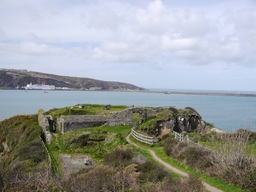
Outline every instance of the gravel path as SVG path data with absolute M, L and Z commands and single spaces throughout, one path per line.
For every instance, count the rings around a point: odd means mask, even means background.
M 73 155 L 67 154 L 60 154 L 60 158 L 62 162 L 63 167 L 63 171 L 65 179 L 68 179 L 72 174 L 77 172 L 82 169 L 86 168 L 90 168 L 94 165 L 85 165 L 85 161 L 84 161 L 88 156 L 89 155 L 81 154 L 71 154 Z
M 165 167 L 171 171 L 185 177 L 188 177 L 188 174 L 176 168 L 165 162 L 157 156 L 153 150 L 148 149 L 141 147 L 134 143 L 130 140 L 130 133 L 126 138 L 127 142 L 139 148 L 145 149 L 145 150 L 149 151 L 153 158 L 160 163 Z M 208 184 L 202 181 L 202 182 L 206 189 L 207 190 L 211 192 L 223 192 L 223 191 Z

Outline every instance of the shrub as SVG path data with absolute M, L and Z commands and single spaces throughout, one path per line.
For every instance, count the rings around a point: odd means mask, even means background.
M 166 138 L 163 143 L 163 147 L 166 154 L 166 155 L 171 156 L 172 154 L 172 149 L 178 142 L 176 139 L 172 138 L 168 137 L 170 138 Z
M 131 150 L 132 149 L 126 149 L 116 148 L 113 152 L 106 155 L 105 155 L 103 160 L 104 164 L 108 164 L 116 167 L 120 165 L 120 164 L 124 164 L 125 165 L 129 164 L 129 161 L 130 163 L 134 155 Z
M 184 181 L 183 186 L 185 188 L 181 191 L 189 191 L 187 192 L 194 191 L 201 192 L 206 191 L 204 186 L 203 186 L 202 182 L 197 175 L 189 175 L 188 179 Z
M 189 144 L 184 142 L 178 142 L 174 147 L 173 145 L 172 152 L 173 156 L 181 160 L 184 160 L 185 156 L 184 158 L 183 150 L 184 152 L 188 146 L 189 148 Z
M 47 155 L 44 149 L 40 140 L 36 140 L 38 141 L 31 142 L 28 144 L 20 148 L 19 152 L 19 156 L 21 159 L 22 160 L 30 160 L 36 163 L 39 163 L 47 159 Z
M 179 155 L 183 156 L 185 161 L 188 166 L 194 167 L 200 170 L 204 170 L 212 166 L 213 166 L 212 161 L 211 151 L 201 147 L 189 147 Z
M 170 174 L 165 170 L 161 167 L 149 161 L 146 162 L 142 164 L 139 164 L 137 167 L 137 171 L 141 173 L 139 177 L 140 182 L 143 183 L 150 181 L 150 182 L 154 182 L 154 183 L 163 181 L 165 179 L 170 178 Z

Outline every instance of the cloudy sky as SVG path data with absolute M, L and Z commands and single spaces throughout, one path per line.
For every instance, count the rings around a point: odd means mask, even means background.
M 0 68 L 24 69 L 61 75 L 93 78 L 102 80 L 126 82 L 147 88 L 174 89 L 220 90 L 256 91 L 256 0 L 250 0 L 154 0 L 38 0 L 0 0 Z

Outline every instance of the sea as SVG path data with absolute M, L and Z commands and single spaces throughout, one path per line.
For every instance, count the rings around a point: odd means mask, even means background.
M 164 94 L 163 92 L 154 90 L 151 92 L 129 92 L 107 91 L 36 91 L 32 90 L 27 91 L 23 90 L 0 90 L 0 121 L 7 119 L 15 115 L 22 114 L 37 114 L 39 107 L 45 111 L 55 108 L 70 107 L 79 104 L 89 104 L 118 105 L 150 107 L 174 107 L 179 108 L 192 107 L 202 116 L 203 120 L 212 124 L 216 127 L 228 132 L 233 132 L 241 128 L 245 128 L 256 132 L 256 97 L 227 96 L 213 95 L 197 95 L 185 94 L 186 90 L 183 94 Z M 249 93 L 256 94 L 253 91 Z

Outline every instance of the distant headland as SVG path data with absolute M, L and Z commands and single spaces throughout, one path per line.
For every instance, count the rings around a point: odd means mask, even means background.
M 24 69 L 6 69 L 0 68 L 0 89 L 25 89 L 26 86 L 30 84 L 35 85 L 42 85 L 42 83 L 46 85 L 51 85 L 55 86 L 56 90 L 62 90 L 62 88 L 66 88 L 63 90 L 84 90 L 111 91 L 115 90 L 128 91 L 146 91 L 147 89 L 140 87 L 127 83 L 111 81 L 104 81 L 95 79 L 78 77 L 62 76 L 57 75 L 31 71 Z
M 57 75 L 38 72 L 32 71 L 25 69 L 8 69 L 0 68 L 0 89 L 25 89 L 29 88 L 30 90 L 35 89 L 40 89 L 42 86 L 47 87 L 51 87 L 51 90 L 63 90 L 96 91 L 127 91 L 146 92 L 168 94 L 175 94 L 198 95 L 221 96 L 251 97 L 256 97 L 256 93 L 232 93 L 208 91 L 185 91 L 173 90 L 169 91 L 163 90 L 152 90 L 141 87 L 131 84 L 122 82 L 108 81 L 104 81 L 95 79 L 78 77 L 64 76 Z
M 196 92 L 192 91 L 150 91 L 153 92 L 167 94 L 178 94 L 195 95 L 201 95 L 218 96 L 229 96 L 246 97 L 256 97 L 256 94 L 250 93 L 231 93 L 219 92 L 215 92 L 199 91 L 201 92 L 197 91 Z

